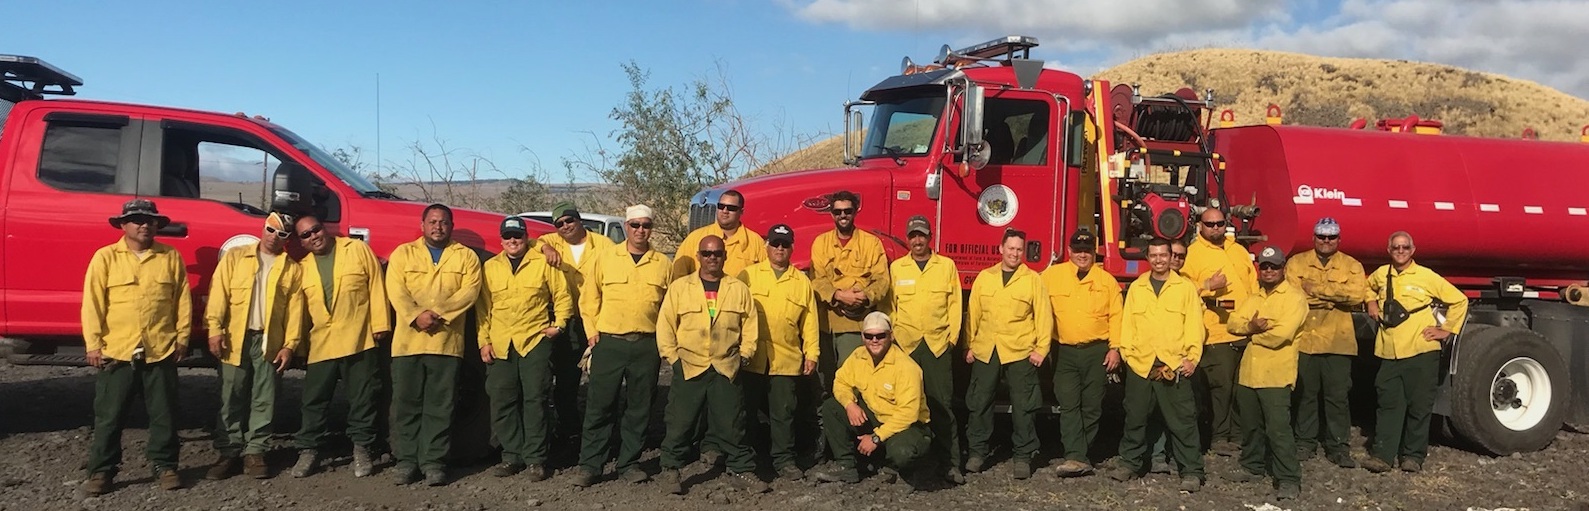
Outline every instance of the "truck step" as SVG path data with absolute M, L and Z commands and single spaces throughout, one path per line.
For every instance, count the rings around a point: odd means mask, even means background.
M 79 367 L 88 365 L 86 357 L 80 354 L 21 354 L 13 353 L 6 358 L 11 365 L 60 366 Z M 214 367 L 215 363 L 214 359 L 206 356 L 187 357 L 178 363 L 178 367 Z

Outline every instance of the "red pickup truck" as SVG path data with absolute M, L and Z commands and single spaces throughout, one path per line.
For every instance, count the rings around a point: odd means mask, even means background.
M 81 345 L 80 309 L 84 269 L 95 250 L 117 240 L 121 234 L 106 223 L 132 197 L 151 198 L 173 222 L 157 234 L 157 240 L 177 248 L 186 262 L 196 306 L 194 317 L 200 319 L 209 279 L 223 249 L 256 240 L 268 209 L 316 212 L 335 233 L 366 240 L 382 258 L 400 244 L 419 238 L 423 205 L 382 190 L 324 150 L 265 118 L 142 105 L 45 97 L 74 95 L 82 80 L 37 58 L 0 55 L 0 266 L 0 337 L 5 338 L 12 363 L 81 364 L 81 353 L 55 354 L 57 347 Z M 497 228 L 501 214 L 455 208 L 455 239 L 481 252 L 501 251 Z M 550 224 L 530 221 L 532 236 L 552 231 Z M 252 184 L 238 184 L 238 173 L 252 176 Z M 194 337 L 201 336 L 202 322 L 195 321 Z

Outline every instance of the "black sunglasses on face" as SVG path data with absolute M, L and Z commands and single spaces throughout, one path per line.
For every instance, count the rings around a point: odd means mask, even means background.
M 1277 271 L 1283 268 L 1279 265 L 1270 263 L 1266 263 L 1258 265 L 1258 269 L 1262 271 Z
M 266 226 L 265 228 L 266 232 L 275 236 L 280 239 L 287 239 L 291 234 L 290 232 L 285 230 L 277 229 L 271 226 Z
M 863 333 L 864 339 L 869 340 L 882 340 L 887 338 L 889 334 L 887 333 L 879 333 L 875 334 L 869 333 Z
M 830 210 L 832 216 L 850 216 L 855 214 L 856 208 L 850 207 L 852 208 L 834 208 Z
M 1185 259 L 1187 254 L 1183 252 L 1172 252 L 1171 257 L 1175 259 Z
M 299 239 L 307 239 L 323 231 L 323 225 L 317 225 L 299 233 L 298 232 Z
M 1223 220 L 1219 221 L 1212 221 L 1214 222 L 1206 221 L 1202 221 L 1201 223 L 1204 227 L 1211 228 L 1217 228 L 1224 227 L 1227 222 Z
M 1404 251 L 1411 250 L 1413 247 L 1410 245 L 1394 245 L 1389 248 L 1393 251 Z
M 743 206 L 733 204 L 717 203 L 717 209 L 722 211 L 733 212 L 737 212 L 741 210 Z
M 1316 235 L 1316 239 L 1323 241 L 1335 241 L 1340 237 L 1337 235 Z
M 702 258 L 712 257 L 715 258 L 726 258 L 726 250 L 717 250 L 713 251 L 703 250 L 699 250 L 698 255 Z
M 566 217 L 556 221 L 556 225 L 560 227 L 578 223 L 580 220 L 570 217 Z
M 653 228 L 654 224 L 651 222 L 630 222 L 626 225 L 632 229 L 644 229 L 649 230 Z
M 504 240 L 522 240 L 526 238 L 526 235 L 521 233 L 507 233 L 509 234 L 504 234 L 500 237 Z
M 768 242 L 768 245 L 773 248 L 784 249 L 788 249 L 792 248 L 792 243 L 780 240 L 778 241 Z
M 147 225 L 156 223 L 154 218 L 145 216 L 135 216 L 133 217 L 127 218 L 122 221 L 124 223 L 138 225 Z

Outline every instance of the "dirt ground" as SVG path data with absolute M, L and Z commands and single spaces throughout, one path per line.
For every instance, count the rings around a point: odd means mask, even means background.
M 347 510 L 444 509 L 453 510 L 528 509 L 640 510 L 649 509 L 780 509 L 865 511 L 887 509 L 1150 509 L 1231 510 L 1328 509 L 1589 510 L 1589 435 L 1563 431 L 1545 451 L 1495 458 L 1440 445 L 1433 446 L 1423 474 L 1379 474 L 1337 468 L 1320 458 L 1303 463 L 1303 498 L 1282 504 L 1273 500 L 1267 483 L 1233 483 L 1222 478 L 1239 470 L 1233 458 L 1208 456 L 1208 486 L 1194 495 L 1179 492 L 1171 475 L 1153 475 L 1132 483 L 1118 483 L 1104 477 L 1059 480 L 1047 468 L 1028 481 L 1015 481 L 1005 460 L 988 471 L 968 476 L 968 484 L 956 487 L 940 484 L 914 491 L 904 483 L 883 484 L 875 476 L 853 486 L 777 480 L 771 493 L 753 495 L 729 489 L 715 470 L 698 463 L 685 470 L 687 496 L 666 495 L 655 483 L 634 485 L 610 479 L 586 490 L 574 487 L 566 459 L 553 461 L 558 474 L 543 482 L 489 477 L 490 457 L 455 469 L 449 487 L 393 486 L 384 462 L 372 478 L 352 478 L 347 441 L 332 449 L 329 470 L 301 480 L 283 474 L 296 456 L 288 440 L 296 427 L 301 371 L 289 371 L 279 396 L 276 447 L 269 458 L 277 477 L 263 481 L 240 477 L 218 482 L 202 481 L 204 466 L 215 458 L 207 430 L 219 403 L 213 369 L 183 369 L 180 419 L 183 473 L 190 487 L 169 493 L 155 488 L 143 457 L 146 435 L 139 412 L 124 439 L 126 454 L 115 492 L 89 499 L 79 491 L 90 432 L 93 369 L 15 366 L 0 364 L 0 469 L 0 510 L 144 509 L 155 510 L 332 509 Z M 1043 461 L 1057 457 L 1057 423 L 1047 417 L 1040 424 L 1044 442 Z M 658 470 L 656 445 L 661 421 L 655 422 L 644 466 L 654 473 Z M 1117 413 L 1110 412 L 1103 431 L 1119 431 Z M 1353 450 L 1362 457 L 1362 437 L 1355 437 Z

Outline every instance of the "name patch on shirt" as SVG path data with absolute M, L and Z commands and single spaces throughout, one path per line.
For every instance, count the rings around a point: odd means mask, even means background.
M 904 280 L 900 280 L 896 281 L 896 285 L 903 286 L 908 286 L 913 285 L 916 283 L 914 279 L 906 279 Z
M 894 387 L 891 383 L 884 383 L 883 385 L 883 389 L 886 390 L 891 391 L 895 388 Z

